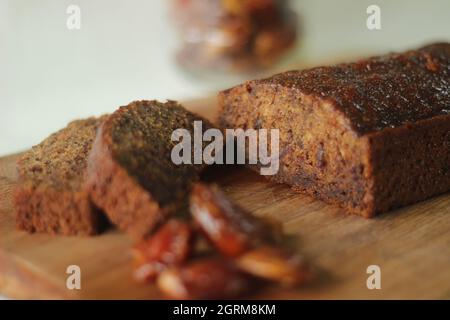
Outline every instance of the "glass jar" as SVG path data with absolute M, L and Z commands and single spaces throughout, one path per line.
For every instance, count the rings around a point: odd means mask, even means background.
M 176 26 L 181 39 L 181 45 L 177 54 L 177 60 L 184 67 L 190 70 L 199 70 L 222 71 L 236 73 L 254 71 L 270 67 L 276 62 L 290 49 L 294 46 L 297 36 L 297 16 L 289 8 L 285 0 L 171 0 L 171 15 Z

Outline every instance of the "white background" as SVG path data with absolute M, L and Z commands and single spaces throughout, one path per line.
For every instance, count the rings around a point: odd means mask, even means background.
M 167 2 L 163 0 L 139 0 L 135 1 L 105 0 L 0 0 L 0 155 L 19 151 L 39 142 L 50 133 L 62 127 L 71 119 L 113 111 L 117 107 L 137 99 L 183 99 L 207 95 L 232 84 L 230 82 L 200 81 L 181 72 L 172 59 L 177 40 L 167 18 Z M 376 53 L 412 48 L 434 40 L 450 40 L 450 0 L 397 0 L 375 1 L 353 0 L 293 0 L 292 5 L 301 14 L 303 26 L 300 50 L 296 58 L 299 65 Z M 382 12 L 382 31 L 369 31 L 366 27 L 366 7 L 371 4 L 380 5 Z M 66 28 L 66 9 L 69 4 L 80 5 L 82 26 L 81 30 L 71 31 Z
M 116 107 L 137 99 L 186 99 L 210 94 L 232 83 L 224 82 L 200 81 L 183 74 L 173 62 L 173 53 L 177 42 L 167 19 L 166 0 L 152 0 L 123 1 L 115 0 L 0 0 L 0 155 L 23 150 L 37 143 L 72 119 L 114 111 Z M 300 65 L 309 65 L 321 62 L 416 47 L 435 40 L 450 41 L 450 0 L 393 0 L 375 1 L 353 0 L 293 0 L 292 4 L 301 15 L 303 27 L 299 50 L 295 60 Z M 382 31 L 369 31 L 366 27 L 366 8 L 371 4 L 380 5 L 382 12 Z M 79 5 L 81 9 L 82 27 L 80 31 L 69 31 L 66 27 L 66 9 L 69 4 Z

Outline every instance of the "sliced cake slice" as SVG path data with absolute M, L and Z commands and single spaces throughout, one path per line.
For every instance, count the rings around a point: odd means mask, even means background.
M 186 110 L 180 105 L 172 100 L 165 103 L 154 101 L 136 101 L 115 111 L 102 125 L 96 138 L 88 162 L 88 183 L 92 199 L 99 208 L 103 209 L 112 222 L 135 238 L 142 238 L 169 215 L 186 207 L 189 191 L 192 185 L 205 165 L 183 164 L 176 165 L 171 158 L 172 149 L 178 142 L 172 141 L 171 136 L 175 129 L 187 129 L 193 138 L 194 126 L 194 121 L 201 120 L 205 129 L 211 125 L 201 117 Z
M 19 179 L 14 191 L 14 203 L 16 211 L 16 220 L 18 228 L 31 232 L 44 232 L 53 234 L 72 235 L 92 235 L 99 232 L 103 220 L 100 212 L 92 203 L 85 187 L 87 158 L 96 134 L 97 129 L 104 117 L 73 121 L 65 128 L 53 134 L 24 154 L 18 161 L 18 169 Z

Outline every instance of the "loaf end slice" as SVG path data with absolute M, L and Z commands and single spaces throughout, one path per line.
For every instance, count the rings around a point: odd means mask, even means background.
M 14 191 L 14 204 L 16 211 L 16 223 L 18 228 L 32 233 L 37 232 L 65 235 L 93 235 L 98 233 L 106 223 L 100 211 L 91 203 L 86 187 L 86 167 L 88 154 L 91 148 L 97 129 L 104 117 L 73 121 L 65 128 L 53 134 L 24 154 L 17 162 L 19 179 Z

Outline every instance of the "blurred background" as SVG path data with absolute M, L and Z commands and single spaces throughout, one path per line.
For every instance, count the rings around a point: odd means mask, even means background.
M 214 95 L 217 91 L 254 77 L 260 77 L 284 70 L 351 60 L 369 55 L 413 48 L 435 41 L 450 41 L 450 0 L 338 0 L 293 0 L 288 3 L 294 15 L 283 4 L 281 16 L 273 16 L 261 7 L 273 1 L 254 1 L 256 10 L 261 15 L 255 28 L 254 17 L 241 8 L 239 0 L 129 0 L 0 0 L 0 155 L 21 151 L 34 145 L 72 119 L 111 112 L 119 106 L 138 99 L 170 99 L 183 100 Z M 381 8 L 381 30 L 368 30 L 366 23 L 368 6 L 374 4 Z M 80 8 L 81 28 L 72 30 L 67 28 L 67 20 L 71 14 L 66 11 L 71 4 Z M 227 15 L 214 5 L 221 1 L 226 2 Z M 189 7 L 191 1 L 196 2 L 207 14 Z M 228 12 L 233 12 L 235 18 L 229 19 Z M 253 21 L 250 29 L 248 21 Z

